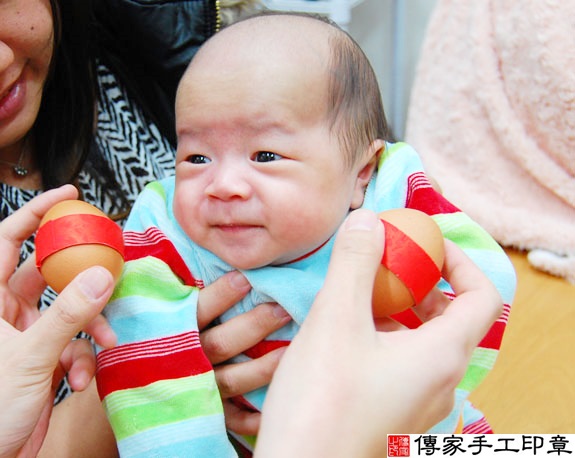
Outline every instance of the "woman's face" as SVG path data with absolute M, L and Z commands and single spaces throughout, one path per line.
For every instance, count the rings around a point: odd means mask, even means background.
M 0 152 L 21 140 L 28 133 L 35 121 L 40 107 L 43 87 L 47 77 L 53 53 L 54 41 L 54 28 L 50 0 L 0 0 Z

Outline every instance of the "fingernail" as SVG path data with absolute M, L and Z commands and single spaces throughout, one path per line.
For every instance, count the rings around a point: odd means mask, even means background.
M 85 271 L 80 274 L 77 279 L 77 284 L 86 297 L 89 299 L 95 300 L 101 297 L 108 289 L 112 280 L 112 275 L 108 270 L 102 267 L 96 266 Z
M 284 318 L 289 317 L 289 315 L 287 311 L 280 305 L 278 304 L 274 304 L 273 309 L 273 314 L 278 318 Z
M 361 209 L 352 212 L 348 216 L 345 225 L 346 230 L 357 230 L 370 231 L 374 230 L 379 222 L 379 220 L 374 212 L 367 210 Z
M 241 273 L 237 271 L 233 271 L 229 276 L 229 282 L 232 287 L 237 290 L 244 290 L 251 285 L 249 283 L 248 281 Z

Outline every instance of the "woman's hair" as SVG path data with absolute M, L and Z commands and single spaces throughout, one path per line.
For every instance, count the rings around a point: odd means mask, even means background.
M 94 21 L 92 0 L 50 0 L 54 24 L 54 51 L 48 76 L 43 91 L 42 101 L 30 140 L 34 142 L 35 159 L 41 171 L 43 189 L 50 189 L 66 183 L 74 183 L 81 170 L 85 170 L 93 181 L 97 181 L 103 193 L 118 204 L 120 210 L 118 214 L 110 217 L 123 217 L 130 209 L 130 202 L 117 180 L 113 171 L 95 142 L 95 132 L 97 128 L 97 93 L 96 56 L 99 55 L 99 42 Z
M 41 171 L 44 190 L 74 181 L 90 154 L 95 126 L 96 93 L 94 52 L 92 48 L 94 42 L 91 38 L 91 0 L 50 0 L 54 24 L 54 52 L 49 73 L 44 87 L 42 101 L 30 141 L 34 142 L 35 159 Z

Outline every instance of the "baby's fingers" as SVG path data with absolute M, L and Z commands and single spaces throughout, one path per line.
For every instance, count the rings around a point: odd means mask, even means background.
M 202 289 L 199 293 L 199 297 L 197 317 L 199 329 L 201 330 L 224 312 L 241 300 L 249 291 L 252 288 L 246 278 L 240 273 L 236 271 L 232 271 L 221 277 L 211 284 Z

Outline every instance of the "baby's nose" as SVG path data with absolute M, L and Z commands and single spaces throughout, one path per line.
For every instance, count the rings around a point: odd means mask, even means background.
M 226 167 L 222 167 L 214 173 L 213 178 L 205 191 L 207 195 L 221 200 L 242 199 L 247 199 L 251 194 L 251 186 L 245 172 L 238 168 Z

